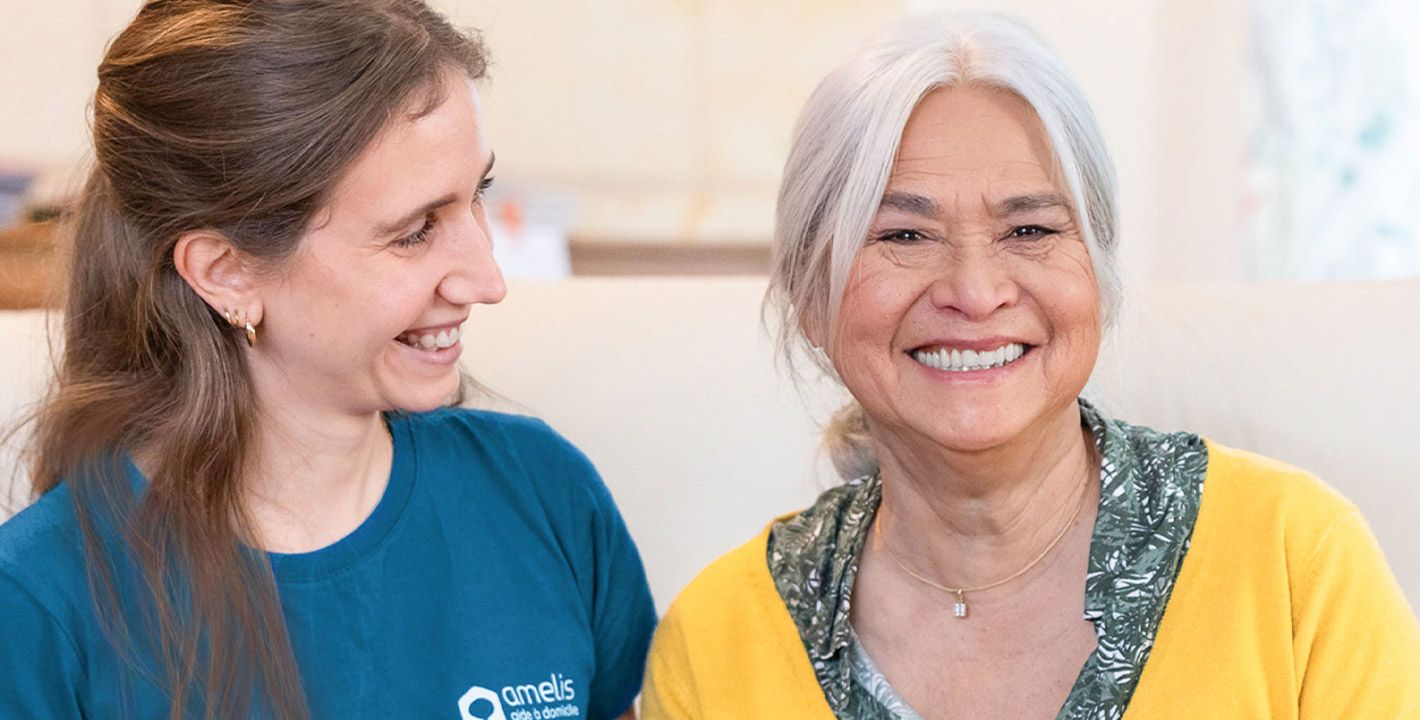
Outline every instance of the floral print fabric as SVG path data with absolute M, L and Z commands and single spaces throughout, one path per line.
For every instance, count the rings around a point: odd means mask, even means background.
M 1191 433 L 1163 433 L 1105 418 L 1083 398 L 1080 402 L 1082 423 L 1091 431 L 1101 458 L 1099 506 L 1091 543 L 1085 591 L 1085 618 L 1094 624 L 1098 646 L 1088 658 L 1058 716 L 1058 720 L 1104 720 L 1121 718 L 1142 672 L 1188 545 L 1197 515 L 1208 455 L 1203 440 Z M 881 498 L 881 479 L 872 474 L 825 492 L 812 507 L 772 527 L 766 558 L 777 589 L 795 623 L 829 705 L 839 718 L 916 720 L 919 716 L 903 702 L 854 637 L 849 620 L 851 596 L 859 558 Z

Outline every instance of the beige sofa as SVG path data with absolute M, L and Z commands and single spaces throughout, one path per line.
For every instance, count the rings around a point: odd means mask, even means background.
M 658 603 L 662 608 L 702 565 L 759 530 L 771 517 L 804 505 L 835 479 L 815 453 L 819 421 L 842 400 L 835 387 L 821 381 L 795 386 L 777 371 L 758 305 L 764 281 L 758 278 L 588 279 L 542 284 L 514 284 L 503 306 L 476 308 L 465 332 L 465 367 L 504 398 L 483 402 L 543 417 L 589 453 L 613 490 L 644 555 Z M 1114 415 L 1164 429 L 1192 429 L 1218 441 L 1281 458 L 1315 471 L 1362 507 L 1413 605 L 1420 603 L 1420 468 L 1420 281 L 1356 284 L 1139 288 L 1126 299 L 1127 311 L 1107 344 L 1087 396 Z M 48 368 L 43 314 L 36 311 L 0 311 L 0 423 L 40 392 Z M 13 447 L 0 453 L 0 478 L 12 477 Z M 23 499 L 25 490 L 13 486 L 7 497 Z

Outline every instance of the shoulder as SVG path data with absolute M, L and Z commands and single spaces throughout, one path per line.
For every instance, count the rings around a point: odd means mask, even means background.
M 1356 506 L 1316 476 L 1286 463 L 1208 440 L 1208 463 L 1203 485 L 1203 496 L 1200 521 L 1210 520 L 1209 526 L 1233 537 L 1271 535 L 1286 542 L 1287 555 L 1295 557 L 1310 552 L 1336 524 L 1350 517 L 1360 518 Z
M 1340 494 L 1310 472 L 1285 462 L 1247 451 L 1232 448 L 1212 440 L 1206 440 L 1209 457 L 1207 481 L 1225 484 L 1232 491 L 1247 492 L 1253 495 L 1291 501 L 1305 505 L 1342 510 L 1354 509 L 1353 505 Z
M 405 431 L 418 480 L 416 492 L 423 496 L 438 496 L 441 507 L 501 506 L 522 520 L 544 525 L 555 534 L 620 528 L 623 524 L 611 493 L 588 457 L 542 420 L 531 417 L 464 408 L 448 408 L 431 412 L 398 416 L 390 426 L 397 435 Z M 571 544 L 582 548 L 591 541 L 584 538 Z
M 648 667 L 644 700 L 648 717 L 831 717 L 800 635 L 772 580 L 766 556 L 771 528 L 767 528 L 752 539 L 722 556 L 703 569 L 674 601 L 656 631 Z
M 392 426 L 406 425 L 418 448 L 422 466 L 447 465 L 468 469 L 481 467 L 498 469 L 500 475 L 533 476 L 537 478 L 567 478 L 578 482 L 597 475 L 587 456 L 541 419 L 492 411 L 464 408 L 445 408 L 425 413 L 397 415 L 392 422 Z
M 1410 709 L 1419 708 L 1420 628 L 1373 534 L 1356 506 L 1316 476 L 1286 463 L 1208 441 L 1209 461 L 1194 549 L 1202 552 L 1193 568 L 1186 560 L 1179 587 L 1191 596 L 1194 609 L 1207 608 L 1215 617 L 1191 626 L 1215 629 L 1231 622 L 1280 657 L 1279 666 L 1295 662 L 1295 672 L 1309 681 L 1301 690 L 1302 705 L 1328 708 L 1315 717 L 1412 717 L 1392 702 Z M 1210 654 L 1219 651 L 1216 632 L 1207 641 Z M 1269 638 L 1282 638 L 1268 646 Z
M 9 619 L 23 623 L 35 621 L 36 616 L 46 615 L 63 625 L 61 618 L 69 618 L 87 605 L 89 599 L 83 539 L 67 485 L 62 484 L 0 526 L 0 589 L 0 607 L 8 608 L 1 615 L 15 615 Z
M 1252 577 L 1270 576 L 1288 584 L 1293 604 L 1302 599 L 1328 565 L 1376 568 L 1378 575 L 1390 576 L 1386 561 L 1358 508 L 1315 475 L 1283 462 L 1209 441 L 1208 446 L 1208 469 L 1203 483 L 1202 500 L 1193 537 L 1195 550 L 1234 571 Z
M 97 634 L 82 547 L 81 534 L 66 486 L 61 485 L 0 526 L 0 638 L 0 665 L 7 679 L 0 687 L 0 715 L 7 717 L 80 717 L 82 690 L 92 666 L 89 662 Z
M 737 605 L 761 603 L 767 600 L 779 602 L 769 572 L 766 556 L 769 528 L 767 527 L 753 538 L 717 558 L 698 573 L 673 602 L 668 616 L 679 616 L 688 622 L 720 616 L 734 615 L 742 611 Z
M 752 539 L 718 558 L 703 569 L 674 599 L 657 629 L 652 654 L 664 662 L 682 669 L 681 673 L 726 672 L 725 665 L 755 654 L 750 647 L 777 643 L 774 638 L 787 632 L 797 646 L 797 632 L 773 584 L 766 558 L 769 527 Z
M 54 577 L 57 570 L 82 569 L 82 537 L 68 485 L 62 483 L 0 526 L 0 574 L 7 575 L 13 579 Z
M 698 573 L 673 601 L 667 613 L 666 621 L 681 626 L 681 631 L 696 634 L 699 628 L 714 638 L 729 629 L 742 626 L 749 632 L 771 626 L 780 627 L 792 633 L 797 642 L 798 632 L 776 584 L 772 556 L 778 555 L 784 531 L 793 527 L 804 538 L 803 542 L 793 542 L 796 551 L 801 546 L 819 547 L 809 539 L 829 531 L 834 525 L 815 522 L 822 510 L 823 498 L 812 508 L 778 517 L 751 539 L 717 558 Z M 829 491 L 837 498 L 839 488 Z
M 401 414 L 394 417 L 394 424 L 405 424 L 422 439 L 431 439 L 449 442 L 467 442 L 494 447 L 501 445 L 513 449 L 553 450 L 565 453 L 580 454 L 569 442 L 542 420 L 534 417 L 471 408 L 451 407 L 418 414 Z

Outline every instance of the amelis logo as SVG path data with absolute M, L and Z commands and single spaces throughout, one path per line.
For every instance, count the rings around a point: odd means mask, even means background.
M 462 720 L 507 720 L 497 694 L 491 690 L 477 686 L 473 686 L 457 701 Z
M 553 672 L 542 682 L 504 686 L 498 691 L 474 685 L 459 699 L 458 704 L 462 720 L 545 720 L 551 718 L 574 718 L 580 716 L 580 708 L 571 702 L 576 696 L 573 679 Z

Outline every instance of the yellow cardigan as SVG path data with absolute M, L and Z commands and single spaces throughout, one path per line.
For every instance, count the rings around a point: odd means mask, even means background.
M 1318 480 L 1287 465 L 1208 442 L 1209 462 L 1191 543 L 1125 720 L 1150 720 L 1156 718 L 1354 720 L 1420 720 L 1420 628 L 1368 528 L 1356 508 Z M 776 590 L 766 560 L 767 531 L 712 563 L 676 598 L 654 638 L 642 698 L 644 720 L 745 718 L 833 718 L 796 628 Z

